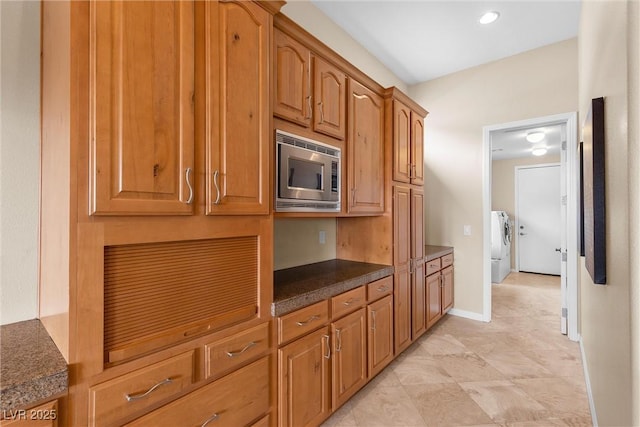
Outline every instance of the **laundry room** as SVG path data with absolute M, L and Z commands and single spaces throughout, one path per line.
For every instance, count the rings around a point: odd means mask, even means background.
M 560 126 L 547 126 L 547 127 L 528 129 L 511 129 L 492 135 L 491 216 L 491 283 L 502 283 L 511 272 L 519 271 L 543 274 L 560 275 L 561 245 L 560 197 L 561 131 Z M 541 131 L 541 136 L 546 152 L 541 154 L 534 149 L 541 143 L 531 143 L 526 139 L 536 139 L 528 135 Z M 521 148 L 513 150 L 512 148 L 518 140 Z

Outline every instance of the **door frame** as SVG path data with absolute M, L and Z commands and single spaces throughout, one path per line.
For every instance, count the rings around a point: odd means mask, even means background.
M 573 341 L 578 340 L 578 227 L 578 179 L 577 146 L 578 142 L 577 125 L 577 111 L 487 126 L 483 126 L 483 257 L 483 320 L 487 322 L 491 321 L 491 296 L 492 292 L 491 283 L 491 221 L 490 217 L 491 207 L 491 132 L 519 127 L 530 127 L 559 124 L 564 124 L 566 128 L 567 151 L 565 168 L 567 188 L 567 222 L 566 226 L 567 240 L 567 334 L 569 339 Z
M 516 243 L 510 247 L 514 252 L 515 266 L 515 271 L 520 272 L 519 248 L 519 218 L 518 187 L 519 179 L 518 174 L 519 170 L 526 169 L 541 168 L 555 166 L 561 166 L 561 162 L 556 162 L 554 163 L 534 164 L 530 165 L 516 166 L 514 172 L 514 189 L 515 193 L 514 204 L 515 219 L 514 224 L 514 238 L 511 243 Z

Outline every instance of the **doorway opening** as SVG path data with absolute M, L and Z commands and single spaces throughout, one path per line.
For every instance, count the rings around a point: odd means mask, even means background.
M 577 270 L 577 244 L 578 240 L 577 195 L 577 112 L 567 113 L 483 127 L 483 320 L 487 322 L 491 321 L 492 273 L 491 217 L 492 207 L 492 160 L 514 156 L 524 156 L 536 149 L 546 148 L 553 150 L 555 146 L 553 142 L 557 141 L 560 160 L 561 194 L 561 214 L 560 219 L 561 239 L 559 251 L 561 263 L 560 273 L 561 281 L 561 301 L 557 308 L 562 332 L 566 334 L 572 341 L 578 341 Z M 526 137 L 537 131 L 543 132 L 541 141 L 531 142 Z M 514 270 L 518 269 L 516 252 L 512 264 Z M 519 229 L 515 229 L 513 238 L 519 237 Z M 513 154 L 509 153 L 512 149 L 521 152 Z M 512 172 L 515 181 L 515 168 Z M 513 194 L 515 207 L 515 190 Z

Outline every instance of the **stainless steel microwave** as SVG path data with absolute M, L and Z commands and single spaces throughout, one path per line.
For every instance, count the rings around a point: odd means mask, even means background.
M 341 149 L 306 138 L 288 133 L 280 130 L 276 130 L 276 211 L 293 212 L 309 212 L 313 211 L 340 212 L 340 187 L 341 155 Z

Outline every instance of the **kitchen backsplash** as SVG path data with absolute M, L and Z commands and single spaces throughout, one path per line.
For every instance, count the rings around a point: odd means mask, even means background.
M 325 218 L 317 219 L 274 219 L 274 270 L 278 270 L 301 265 L 324 261 L 336 258 L 336 218 Z M 324 235 L 324 243 L 321 243 L 322 234 Z

